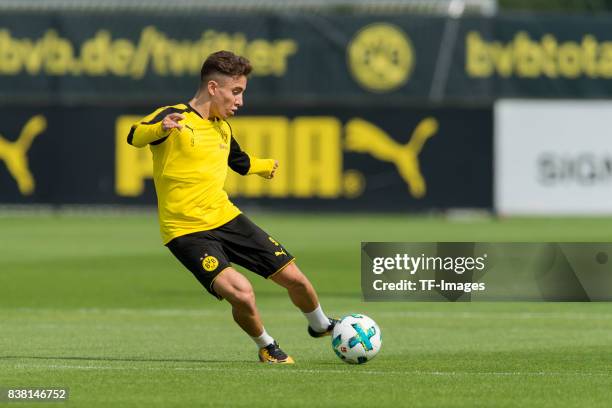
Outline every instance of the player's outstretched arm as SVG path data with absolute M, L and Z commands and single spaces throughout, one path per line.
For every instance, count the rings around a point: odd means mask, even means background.
M 262 159 L 251 157 L 251 167 L 247 174 L 256 174 L 264 178 L 271 179 L 273 178 L 278 167 L 278 161 L 273 159 Z
M 278 167 L 278 161 L 271 159 L 260 159 L 243 151 L 236 140 L 232 136 L 230 147 L 230 153 L 228 159 L 228 164 L 231 169 L 242 175 L 256 174 L 262 177 L 269 179 L 273 178 Z
M 184 126 L 179 123 L 186 117 L 181 114 L 182 110 L 174 108 L 160 108 L 154 112 L 133 125 L 130 130 L 127 140 L 128 143 L 136 147 L 143 147 L 149 144 L 157 144 L 163 142 L 175 128 L 179 130 Z

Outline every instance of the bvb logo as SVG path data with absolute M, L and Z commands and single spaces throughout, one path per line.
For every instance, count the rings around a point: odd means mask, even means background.
M 219 263 L 217 259 L 213 256 L 207 256 L 203 259 L 202 264 L 203 268 L 207 271 L 210 272 L 214 271 L 218 266 Z
M 407 81 L 412 71 L 414 63 L 414 51 L 410 40 L 401 29 L 393 25 L 385 23 L 375 23 L 365 27 L 358 32 L 349 44 L 347 52 L 348 64 L 353 76 L 360 85 L 374 92 L 386 92 L 398 88 Z

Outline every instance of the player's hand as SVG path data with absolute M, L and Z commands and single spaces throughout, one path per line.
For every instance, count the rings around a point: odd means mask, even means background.
M 167 131 L 175 128 L 179 129 L 179 130 L 183 128 L 183 125 L 179 123 L 180 120 L 184 120 L 185 116 L 179 113 L 171 113 L 164 117 L 162 121 L 162 126 L 165 131 Z
M 271 179 L 273 178 L 277 169 L 279 165 L 278 161 L 276 159 L 272 170 L 268 178 Z

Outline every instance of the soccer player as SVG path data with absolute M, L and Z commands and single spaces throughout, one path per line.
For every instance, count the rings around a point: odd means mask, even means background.
M 231 263 L 236 263 L 287 289 L 290 299 L 304 314 L 308 321 L 308 333 L 315 338 L 330 335 L 337 321 L 326 316 L 321 307 L 312 284 L 296 265 L 294 257 L 277 241 L 248 219 L 229 199 L 223 188 L 228 168 L 244 176 L 255 175 L 268 179 L 273 178 L 279 163 L 272 159 L 261 159 L 242 151 L 226 119 L 234 115 L 242 105 L 248 76 L 252 68 L 248 60 L 227 51 L 212 53 L 204 62 L 201 70 L 199 90 L 189 102 L 160 108 L 132 126 L 127 139 L 128 144 L 138 147 L 149 146 L 153 154 L 154 182 L 157 196 L 160 227 L 163 242 L 175 256 L 211 294 L 230 303 L 234 320 L 253 340 L 259 349 L 260 362 L 290 364 L 295 361 L 279 348 L 278 343 L 266 332 L 256 305 L 253 289 L 246 277 L 234 269 Z

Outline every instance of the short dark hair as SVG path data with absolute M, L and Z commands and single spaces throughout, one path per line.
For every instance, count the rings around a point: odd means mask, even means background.
M 243 76 L 248 76 L 252 69 L 250 62 L 247 58 L 237 55 L 229 51 L 223 50 L 210 54 L 204 62 L 201 69 L 201 74 L 200 78 L 202 83 L 208 81 L 213 74 L 220 74 L 235 77 L 245 75 Z

